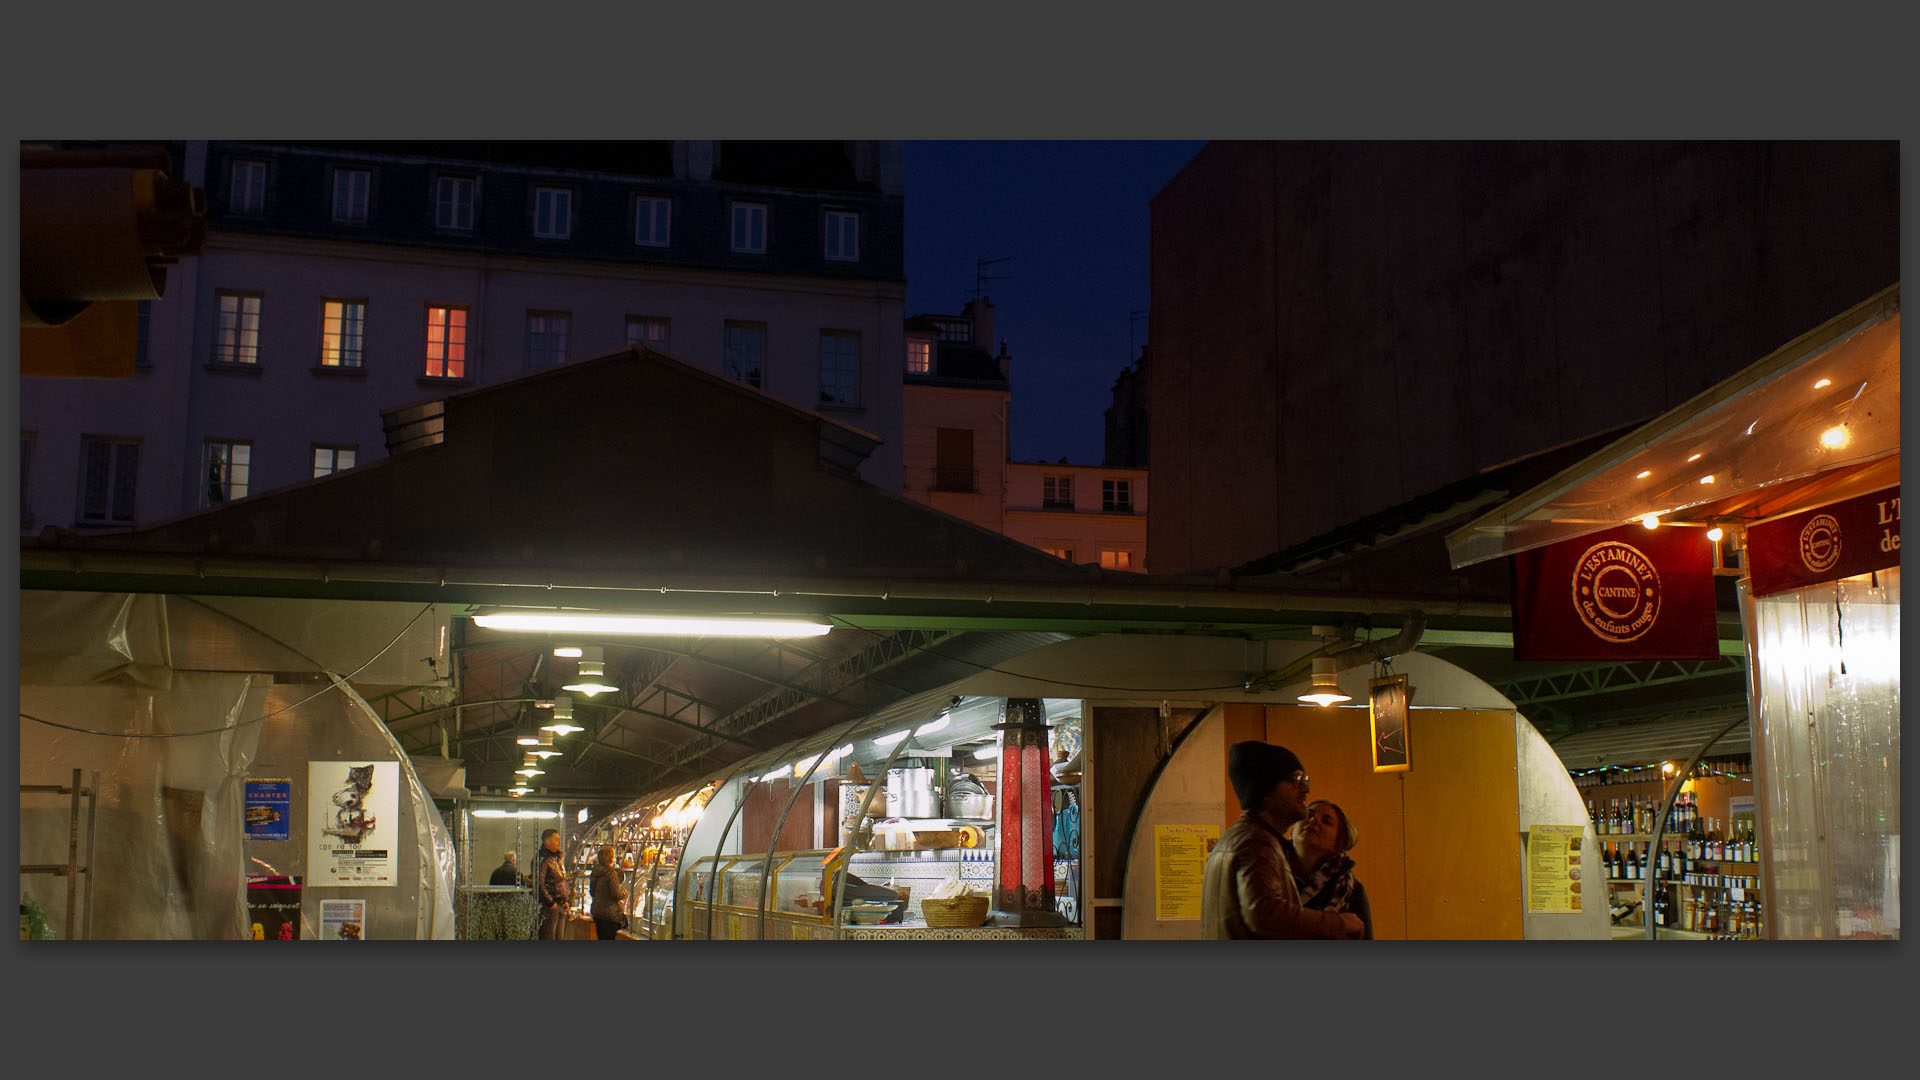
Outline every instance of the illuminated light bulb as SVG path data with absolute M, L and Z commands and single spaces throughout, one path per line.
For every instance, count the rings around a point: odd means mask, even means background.
M 513 787 L 509 789 L 510 794 L 516 797 L 520 797 L 532 791 L 532 787 L 521 784 Z
M 582 654 L 582 648 L 575 646 L 558 646 L 553 651 L 553 655 L 557 657 L 572 658 L 579 658 Z
M 1644 470 L 1637 474 L 1635 479 L 1645 479 L 1651 476 L 1651 470 Z
M 1724 536 L 1724 530 L 1719 527 L 1712 527 L 1707 533 L 1707 538 L 1711 541 L 1716 543 L 1722 540 Z
M 1314 658 L 1311 686 L 1308 692 L 1299 695 L 1298 701 L 1311 702 L 1321 707 L 1328 707 L 1334 704 L 1352 700 L 1350 696 L 1340 691 L 1337 682 L 1337 668 L 1334 660 L 1330 657 Z
M 618 687 L 605 681 L 604 651 L 600 646 L 581 648 L 578 666 L 578 677 L 575 682 L 563 686 L 563 690 L 585 694 L 590 698 L 602 693 L 615 691 Z
M 1845 446 L 1848 441 L 1848 432 L 1844 426 L 1835 426 L 1824 431 L 1821 435 L 1819 440 L 1822 445 L 1829 448 L 1839 448 Z
M 538 735 L 528 733 L 517 736 L 516 744 L 523 746 L 535 746 L 539 745 L 541 741 Z
M 1831 380 L 1826 378 L 1822 378 L 1813 385 L 1816 390 L 1825 388 L 1831 385 Z
M 1647 530 L 1654 530 L 1660 525 L 1657 514 L 1648 514 L 1641 519 L 1641 523 Z
M 1686 459 L 1688 464 L 1695 461 L 1700 460 L 1703 455 L 1702 453 L 1695 453 Z
M 1699 483 L 1703 485 L 1710 485 L 1714 483 L 1716 478 L 1713 474 L 1708 474 L 1700 478 Z

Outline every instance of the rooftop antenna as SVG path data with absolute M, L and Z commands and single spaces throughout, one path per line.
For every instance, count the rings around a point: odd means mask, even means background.
M 1135 341 L 1135 325 L 1147 317 L 1149 309 L 1128 310 L 1129 323 L 1130 349 L 1128 356 L 1129 365 L 1133 364 L 1138 354 L 1138 348 Z
M 1009 279 L 1012 275 L 989 275 L 985 272 L 987 267 L 1000 263 L 1010 261 L 1011 257 L 1000 257 L 1002 258 L 976 260 L 976 280 L 973 292 L 972 299 L 979 300 L 985 293 L 986 282 Z

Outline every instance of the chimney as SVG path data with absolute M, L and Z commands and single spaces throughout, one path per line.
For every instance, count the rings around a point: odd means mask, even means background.
M 977 300 L 969 301 L 963 310 L 964 315 L 970 318 L 972 325 L 972 342 L 984 350 L 991 350 L 993 346 L 993 306 L 989 297 L 982 297 Z

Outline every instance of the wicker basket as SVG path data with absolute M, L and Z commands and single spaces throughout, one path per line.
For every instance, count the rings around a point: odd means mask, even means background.
M 981 896 L 944 899 L 926 899 L 920 902 L 926 926 L 933 928 L 960 928 L 981 926 L 985 920 L 989 906 L 989 898 Z

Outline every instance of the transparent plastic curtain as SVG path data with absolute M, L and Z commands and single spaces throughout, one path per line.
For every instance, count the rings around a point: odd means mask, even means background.
M 1900 570 L 1896 568 L 1762 598 L 1753 598 L 1742 581 L 1742 607 L 1754 662 L 1753 724 L 1764 780 L 1760 788 L 1767 828 L 1764 853 L 1771 882 L 1771 908 L 1765 913 L 1769 937 L 1784 939 L 1899 937 L 1900 756 L 1899 687 Z
M 82 770 L 82 784 L 99 783 L 92 839 L 90 918 L 85 899 L 76 899 L 74 920 L 94 939 L 232 939 L 248 936 L 242 851 L 244 780 L 257 747 L 259 725 L 243 722 L 260 714 L 268 680 L 244 675 L 175 672 L 165 690 L 122 683 L 83 686 L 22 684 L 20 698 L 20 784 L 69 784 L 74 767 Z M 20 860 L 26 864 L 65 864 L 69 855 L 69 798 L 23 794 L 20 805 Z M 65 878 L 38 874 L 20 877 L 21 895 L 44 909 L 56 937 L 70 937 L 65 924 Z M 78 859 L 86 863 L 88 839 L 83 799 Z M 200 730 L 218 734 L 155 738 Z

